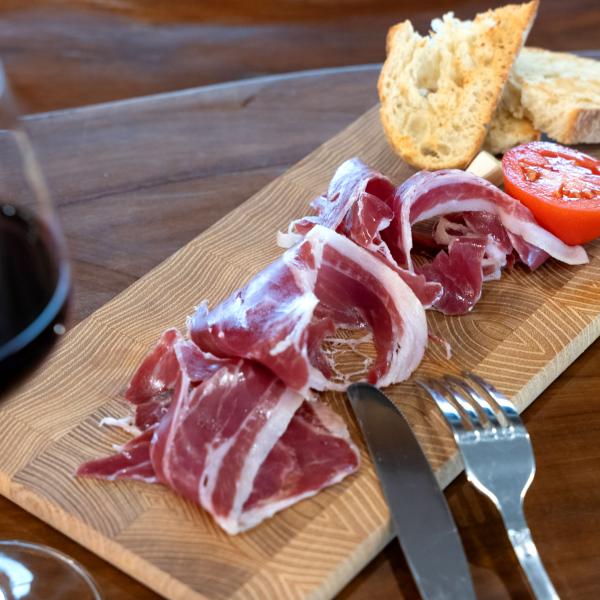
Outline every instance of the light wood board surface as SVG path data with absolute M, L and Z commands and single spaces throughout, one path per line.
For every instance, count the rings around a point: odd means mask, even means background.
M 98 427 L 100 417 L 125 414 L 127 410 L 119 395 L 136 365 L 166 327 L 183 326 L 185 318 L 203 298 L 213 305 L 237 288 L 281 253 L 275 244 L 275 231 L 284 228 L 290 219 L 306 214 L 309 201 L 324 190 L 338 163 L 355 155 L 399 182 L 413 172 L 388 150 L 373 109 L 73 329 L 40 373 L 0 406 L 0 492 L 168 598 L 323 598 L 332 596 L 384 546 L 391 536 L 388 513 L 363 444 L 363 466 L 357 475 L 287 510 L 252 531 L 233 538 L 220 531 L 206 513 L 161 487 L 129 482 L 111 483 L 73 479 L 72 474 L 79 462 L 111 452 L 111 444 L 123 442 L 126 436 Z M 455 356 L 448 362 L 440 345 L 431 345 L 418 373 L 438 373 L 469 368 L 490 380 L 523 409 L 600 334 L 600 243 L 589 244 L 590 265 L 571 267 L 550 261 L 532 275 L 520 267 L 485 285 L 482 300 L 470 315 L 448 318 L 429 312 L 430 331 L 451 342 Z M 402 407 L 424 447 L 442 485 L 446 485 L 460 470 L 451 437 L 435 407 L 409 382 L 387 390 Z M 329 393 L 326 398 L 348 423 L 354 440 L 359 441 L 357 429 L 343 396 Z

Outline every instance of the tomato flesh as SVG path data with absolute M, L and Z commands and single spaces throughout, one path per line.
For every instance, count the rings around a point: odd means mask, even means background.
M 570 245 L 582 244 L 600 236 L 600 161 L 583 153 L 554 143 L 544 142 L 532 142 L 511 149 L 505 153 L 502 162 L 505 191 L 523 203 L 531 210 L 539 224 Z

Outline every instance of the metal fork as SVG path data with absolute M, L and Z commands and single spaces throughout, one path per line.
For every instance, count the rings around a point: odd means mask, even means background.
M 415 381 L 434 399 L 450 426 L 462 456 L 468 480 L 482 493 L 488 496 L 500 512 L 517 557 L 535 595 L 539 599 L 558 599 L 558 595 L 543 566 L 526 521 L 523 510 L 523 500 L 535 474 L 535 462 L 529 435 L 512 403 L 489 383 L 472 373 L 463 373 L 464 379 L 448 375 L 441 379 L 419 379 Z

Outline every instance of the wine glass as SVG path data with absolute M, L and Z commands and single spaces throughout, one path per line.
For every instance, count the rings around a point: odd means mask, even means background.
M 18 106 L 0 64 L 0 397 L 22 380 L 23 376 L 41 363 L 64 331 L 70 292 L 70 272 L 65 243 L 43 174 L 35 155 L 31 141 L 19 116 Z M 18 540 L 0 541 L 0 600 L 98 600 L 100 595 L 91 577 L 76 561 L 49 547 Z
M 0 392 L 4 392 L 45 357 L 57 339 L 65 330 L 64 321 L 68 304 L 70 284 L 70 272 L 64 241 L 42 172 L 34 153 L 32 143 L 19 118 L 17 105 L 0 64 Z

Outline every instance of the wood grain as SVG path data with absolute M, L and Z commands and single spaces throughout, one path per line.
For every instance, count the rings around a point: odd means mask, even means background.
M 426 31 L 432 18 L 452 10 L 461 18 L 470 18 L 481 9 L 505 4 L 505 0 L 374 0 L 310 0 L 264 0 L 260 2 L 249 0 L 122 0 L 109 2 L 98 0 L 0 0 L 0 55 L 18 92 L 28 111 L 37 112 L 119 99 L 262 75 L 317 68 L 380 62 L 384 59 L 386 30 L 395 23 L 409 17 L 420 31 Z M 536 23 L 529 37 L 530 44 L 558 50 L 577 50 L 597 47 L 600 24 L 600 9 L 597 0 L 543 0 Z
M 73 322 L 79 322 L 279 175 L 327 139 L 333 136 L 376 102 L 375 84 L 379 68 L 375 66 L 262 78 L 78 110 L 69 110 L 32 117 L 27 123 L 49 181 L 68 242 L 76 277 Z
M 204 297 L 212 304 L 226 296 L 280 253 L 274 243 L 274 232 L 295 217 L 304 214 L 309 200 L 323 191 L 337 164 L 355 154 L 400 181 L 412 172 L 392 155 L 381 133 L 376 113 L 372 110 L 149 273 L 70 332 L 61 347 L 39 375 L 0 407 L 0 492 L 169 598 L 267 598 L 329 597 L 336 592 L 390 540 L 389 517 L 364 447 L 360 474 L 288 510 L 249 533 L 231 539 L 219 530 L 205 513 L 162 488 L 132 483 L 111 484 L 73 479 L 72 473 L 78 462 L 109 451 L 110 444 L 124 439 L 97 426 L 99 418 L 108 414 L 121 414 L 126 410 L 119 397 L 132 369 L 165 327 L 182 324 L 187 313 Z M 589 245 L 590 265 L 571 268 L 551 262 L 532 275 L 518 268 L 488 286 L 476 311 L 459 319 L 430 314 L 431 330 L 452 342 L 455 354 L 450 364 L 437 346 L 430 347 L 419 373 L 436 373 L 468 366 L 495 383 L 523 409 L 600 334 L 600 244 Z M 389 390 L 403 409 L 425 449 L 441 483 L 445 486 L 459 471 L 453 443 L 435 407 L 407 383 Z M 327 399 L 348 421 L 355 440 L 359 435 L 342 395 L 328 394 Z

